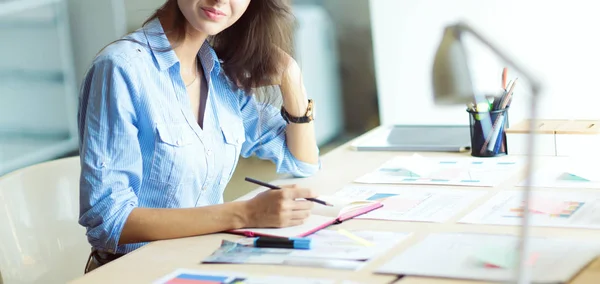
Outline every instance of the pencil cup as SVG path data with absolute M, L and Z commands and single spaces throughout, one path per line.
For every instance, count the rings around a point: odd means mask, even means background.
M 503 156 L 508 154 L 507 147 L 506 133 L 505 130 L 508 126 L 508 108 L 504 109 L 486 112 L 478 112 L 468 109 L 470 124 L 471 146 L 471 155 L 477 157 L 494 157 Z

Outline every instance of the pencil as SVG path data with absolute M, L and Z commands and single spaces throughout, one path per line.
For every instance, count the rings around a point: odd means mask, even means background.
M 499 124 L 504 117 L 505 113 L 500 113 L 496 118 L 492 126 L 492 131 L 485 141 L 481 149 L 480 154 L 483 155 L 490 147 L 492 150 L 495 148 L 495 144 L 489 144 L 492 139 L 496 140 L 498 138 L 494 136 L 494 132 L 498 132 L 498 136 L 499 134 Z M 518 78 L 517 76 L 511 85 L 506 97 L 502 100 L 500 108 L 502 110 L 506 108 L 512 99 L 514 87 L 517 82 Z M 497 128 L 498 128 L 498 131 L 493 131 Z
M 507 71 L 508 71 L 506 67 L 503 68 L 502 77 L 502 89 L 506 90 L 507 86 Z
M 257 180 L 252 178 L 246 177 L 245 180 L 246 181 L 265 187 L 266 187 L 273 190 L 277 190 L 281 189 L 280 187 Z M 324 201 L 314 198 L 307 198 L 305 199 L 322 205 L 329 206 L 333 206 L 333 205 Z

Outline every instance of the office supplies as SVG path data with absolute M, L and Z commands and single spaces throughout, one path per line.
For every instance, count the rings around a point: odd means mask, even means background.
M 301 266 L 306 267 L 315 267 L 332 269 L 351 270 L 357 270 L 364 266 L 365 262 L 360 260 L 328 258 L 327 251 L 321 251 L 321 257 L 315 257 L 314 250 L 302 250 L 279 248 L 261 248 L 252 246 L 248 246 L 241 243 L 223 240 L 220 247 L 209 256 L 202 260 L 202 263 L 209 264 L 248 264 L 271 265 Z M 307 254 L 302 254 L 298 255 L 294 252 L 307 252 Z
M 428 236 L 420 242 L 412 246 L 376 269 L 376 273 L 390 274 L 408 276 L 422 276 L 512 283 L 514 279 L 514 273 L 518 271 L 521 258 L 518 245 L 519 240 L 518 236 L 503 235 L 458 233 L 435 233 Z M 574 276 L 600 253 L 600 243 L 596 241 L 585 241 L 572 239 L 535 237 L 530 239 L 531 252 L 523 256 L 524 264 L 531 273 L 530 278 L 531 283 L 568 283 Z
M 508 71 L 507 67 L 505 67 L 503 68 L 502 77 L 502 89 L 506 90 L 507 86 L 507 71 Z
M 314 206 L 311 212 L 311 216 L 307 218 L 302 225 L 280 228 L 248 228 L 232 230 L 227 232 L 237 234 L 242 234 L 248 236 L 294 237 L 304 237 L 327 227 L 333 224 L 336 224 L 377 209 L 383 206 L 380 202 L 368 200 L 348 199 L 332 196 L 320 196 L 320 198 L 333 206 Z
M 506 90 L 502 90 L 502 91 L 499 96 L 498 94 L 495 98 L 491 109 L 494 111 L 497 110 L 501 109 L 500 108 L 501 103 L 504 97 L 506 96 L 507 92 Z
M 534 198 L 529 201 L 528 207 L 531 214 L 531 225 L 538 227 L 554 227 L 573 228 L 600 229 L 600 220 L 597 216 L 597 213 L 600 209 L 600 192 L 553 192 L 540 190 L 535 192 Z M 518 225 L 521 221 L 526 212 L 524 199 L 520 196 L 522 192 L 515 190 L 500 192 L 461 219 L 459 223 L 497 225 Z
M 241 239 L 235 242 L 223 240 L 220 247 L 209 256 L 202 260 L 202 263 L 215 263 L 262 264 L 319 267 L 324 264 L 326 268 L 355 270 L 363 266 L 367 260 L 371 260 L 391 249 L 412 235 L 410 233 L 361 230 L 343 230 L 347 236 L 334 230 L 322 230 L 310 236 L 312 245 L 311 250 L 303 250 L 283 248 L 258 248 L 253 246 L 254 238 Z M 371 245 L 366 246 L 362 243 L 356 242 L 357 238 Z M 354 239 L 350 239 L 347 235 L 352 235 Z
M 469 135 L 469 127 L 466 125 L 395 125 L 391 126 L 382 126 L 382 127 L 363 139 L 357 140 L 351 144 L 352 148 L 358 151 L 424 151 L 447 152 L 460 152 L 468 150 L 470 145 Z
M 490 152 L 494 152 L 495 147 L 499 147 L 496 142 L 500 135 L 504 135 L 504 129 L 507 122 L 506 115 L 507 110 L 507 106 L 512 99 L 514 88 L 517 82 L 518 78 L 516 78 L 510 87 L 508 91 L 506 96 L 502 98 L 500 105 L 500 112 L 494 121 L 491 134 L 486 139 L 480 151 L 480 155 L 484 155 L 486 151 Z
M 307 238 L 285 238 L 263 237 L 259 237 L 254 240 L 254 247 L 271 248 L 280 248 L 301 249 L 311 249 L 311 239 Z
M 474 202 L 485 195 L 487 191 L 476 191 L 465 189 L 453 189 L 451 190 L 425 186 L 417 188 L 404 189 L 393 186 L 378 186 L 353 185 L 345 187 L 334 195 L 346 198 L 352 198 L 372 200 L 376 200 L 382 203 L 384 207 L 357 217 L 356 219 L 386 220 L 395 221 L 426 222 L 431 222 L 442 223 L 447 221 L 464 210 Z
M 252 183 L 269 188 L 273 190 L 277 190 L 281 189 L 280 187 L 263 182 L 252 178 L 246 177 L 245 180 Z M 314 198 L 307 198 L 305 199 L 325 206 L 333 206 L 333 205 L 321 200 Z
M 520 158 L 514 157 L 504 157 L 491 160 L 487 159 L 460 157 L 424 157 L 417 154 L 410 156 L 399 156 L 389 160 L 377 169 L 354 180 L 358 183 L 377 184 L 415 184 L 448 185 L 470 186 L 491 187 L 500 184 L 517 172 L 521 168 L 523 164 Z
M 333 284 L 337 282 L 330 280 L 313 278 L 297 277 L 286 277 L 274 275 L 266 276 L 248 276 L 238 272 L 218 271 L 207 271 L 187 269 L 178 269 L 152 283 L 154 284 L 249 284 L 253 283 L 268 284 L 279 284 L 283 283 L 290 284 Z
M 508 117 L 503 115 L 509 110 L 506 109 L 501 109 L 484 113 L 468 111 L 469 115 L 469 124 L 471 128 L 470 134 L 471 142 L 471 156 L 478 157 L 495 157 L 507 155 L 506 147 L 499 147 L 500 146 L 505 146 L 506 143 L 505 134 L 503 130 L 508 121 Z M 492 143 L 486 144 L 488 143 L 486 139 L 490 137 L 498 137 Z M 487 145 L 498 146 L 498 147 L 491 149 L 489 151 L 485 148 Z M 499 124 L 492 125 L 492 122 L 500 118 L 502 119 Z

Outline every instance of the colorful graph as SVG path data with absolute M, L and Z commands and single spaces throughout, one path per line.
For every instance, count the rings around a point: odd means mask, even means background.
M 381 202 L 384 206 L 381 210 L 387 211 L 406 212 L 412 209 L 418 205 L 423 202 L 423 197 L 419 198 L 408 198 L 397 195 L 399 194 L 383 193 L 377 193 L 368 198 L 368 200 Z
M 561 201 L 554 204 L 542 203 L 542 205 L 534 204 L 531 205 L 530 212 L 533 214 L 541 215 L 545 215 L 551 218 L 569 218 L 586 203 L 575 201 Z M 524 208 L 521 206 L 517 208 L 510 208 L 509 210 L 510 214 L 503 217 L 514 217 L 519 218 L 523 217 Z
M 443 167 L 427 174 L 427 176 L 422 176 L 406 168 L 392 167 L 385 167 L 378 169 L 379 173 L 387 176 L 400 177 L 405 177 L 400 181 L 405 182 L 411 182 L 424 181 L 444 183 L 454 180 L 460 180 L 460 182 L 471 183 L 477 183 L 481 181 L 479 180 L 471 178 L 470 169 L 467 165 L 451 167 Z M 457 165 L 457 161 L 440 161 L 439 165 Z M 479 164 L 483 162 L 473 162 L 473 164 Z
M 206 275 L 186 273 L 182 273 L 164 283 L 167 284 L 241 284 L 245 283 L 245 278 L 239 278 L 226 276 Z
M 382 201 L 388 198 L 393 196 L 397 196 L 399 194 L 383 193 L 376 193 L 367 199 L 367 200 L 372 201 Z

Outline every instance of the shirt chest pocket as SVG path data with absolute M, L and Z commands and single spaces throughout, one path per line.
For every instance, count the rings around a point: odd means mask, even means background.
M 156 124 L 156 136 L 150 176 L 150 180 L 173 186 L 177 186 L 183 183 L 193 181 L 193 169 L 198 166 L 193 163 L 198 162 L 194 157 L 194 147 L 197 141 L 195 134 L 187 124 Z
M 223 159 L 223 182 L 228 182 L 230 179 L 234 171 L 239 160 L 242 145 L 245 140 L 245 132 L 242 123 L 233 123 L 226 126 L 221 126 L 221 131 L 223 136 L 224 146 L 224 151 L 225 159 Z

